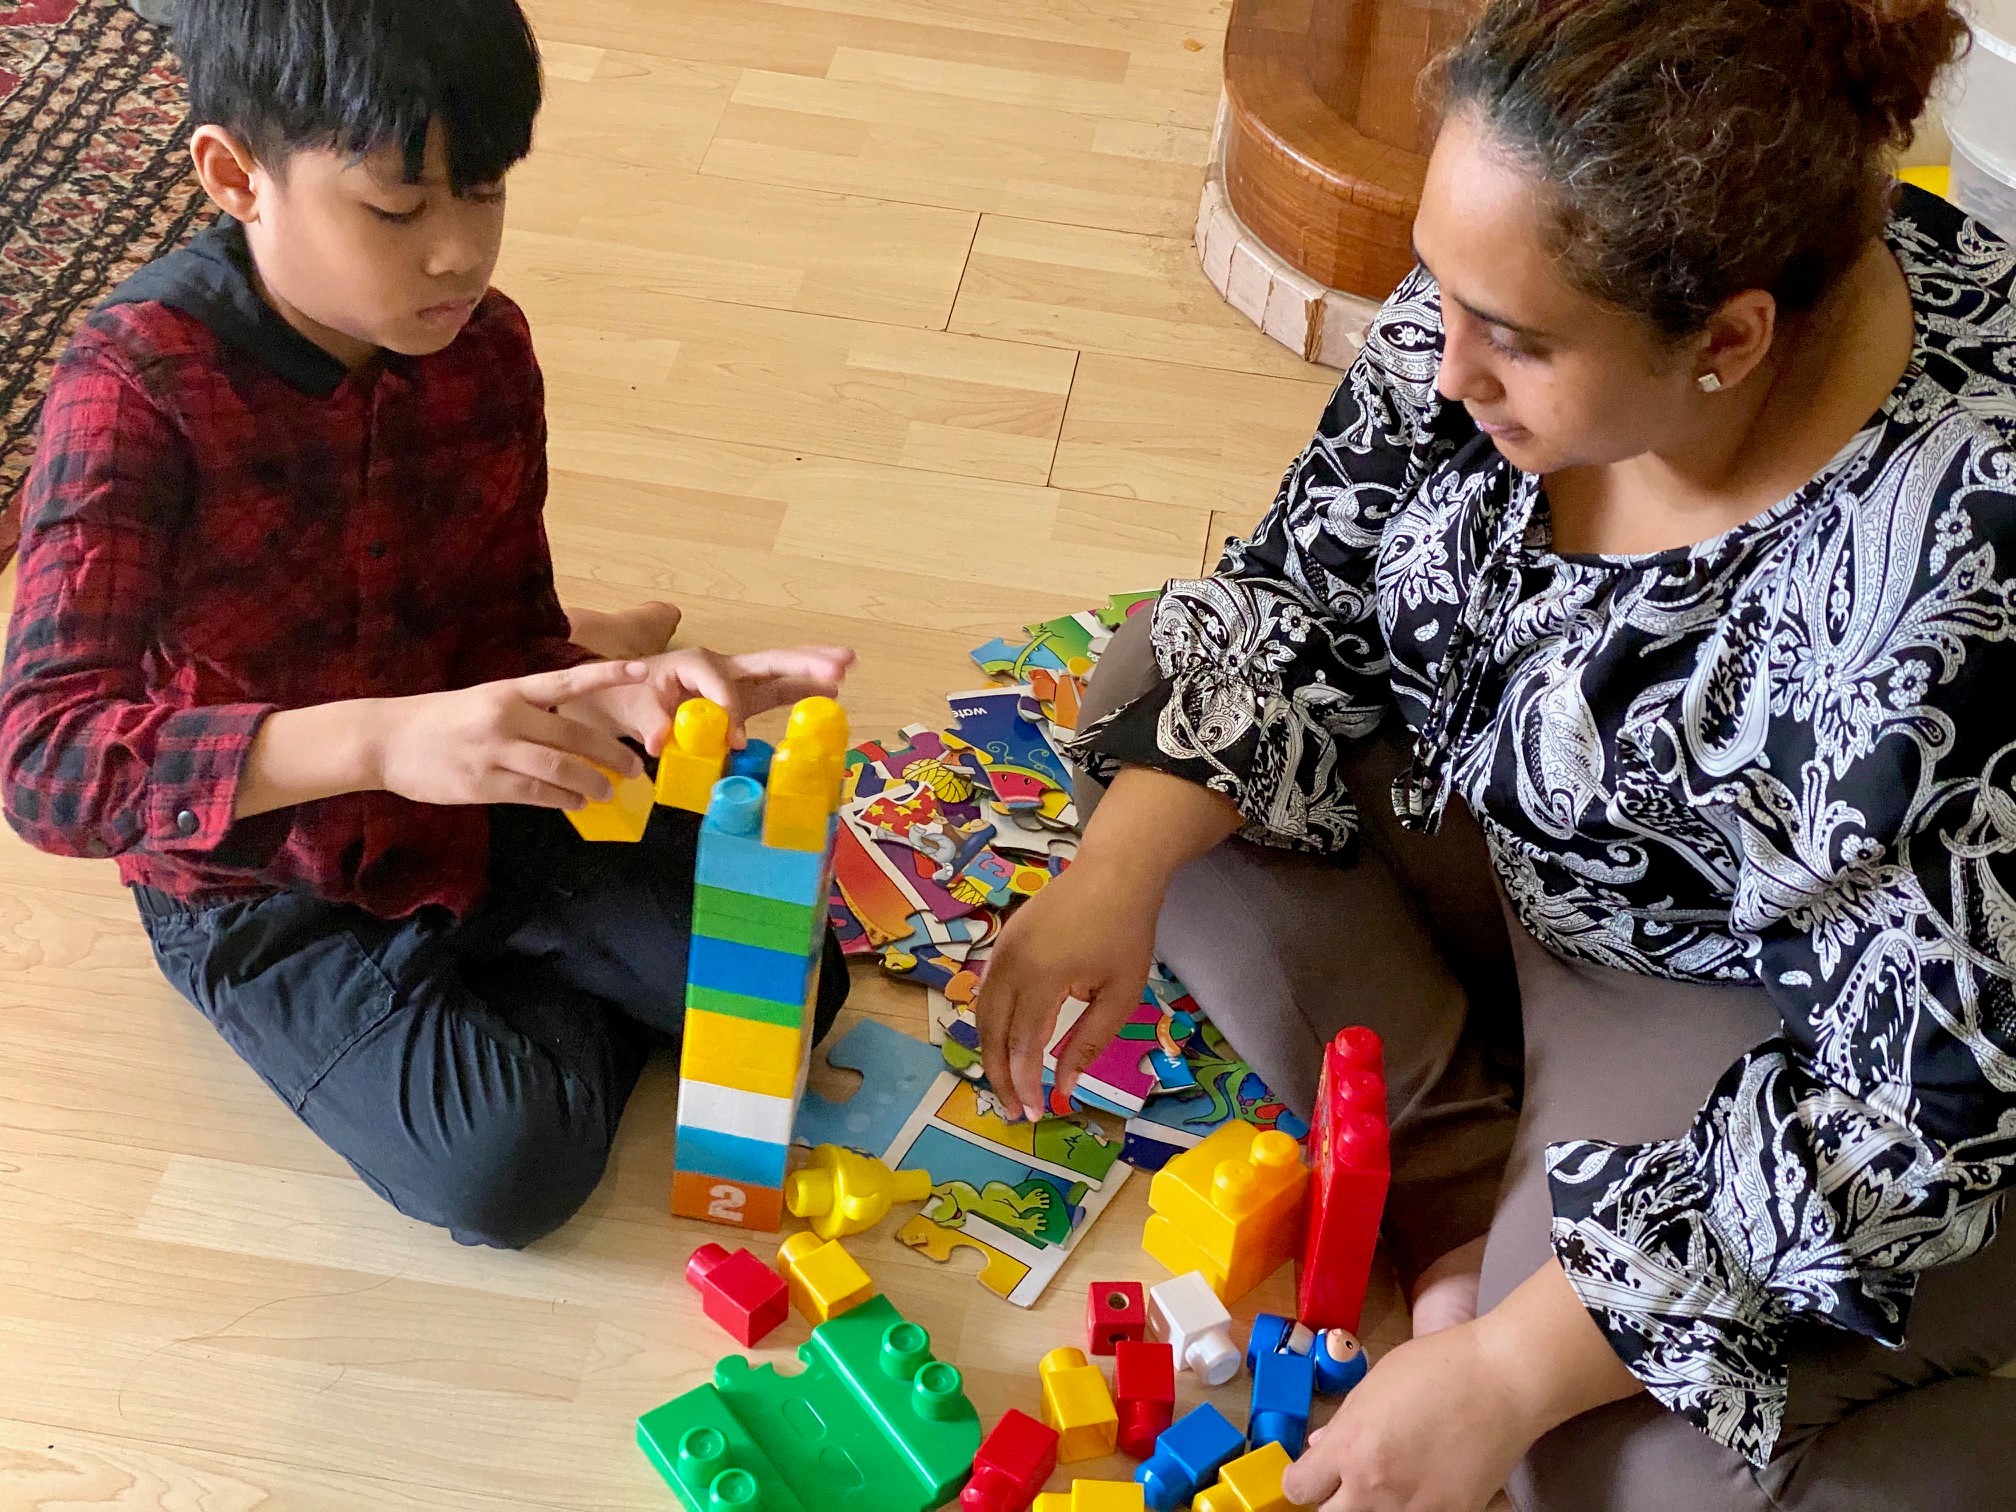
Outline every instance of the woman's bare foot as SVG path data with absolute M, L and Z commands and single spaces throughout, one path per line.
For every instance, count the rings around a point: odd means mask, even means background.
M 1411 1298 L 1412 1334 L 1417 1339 L 1476 1319 L 1486 1238 L 1481 1236 L 1436 1259 L 1416 1279 Z
M 573 642 L 609 660 L 650 657 L 665 651 L 682 618 L 679 608 L 661 601 L 650 601 L 625 611 L 611 613 L 578 608 L 567 610 Z

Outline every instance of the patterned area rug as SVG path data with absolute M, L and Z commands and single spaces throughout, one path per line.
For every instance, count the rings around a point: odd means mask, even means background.
M 79 320 L 128 273 L 183 241 L 208 220 L 208 205 L 188 164 L 183 90 L 165 30 L 143 22 L 120 0 L 0 0 L 0 567 L 10 560 L 19 539 L 21 486 L 28 470 L 47 374 Z

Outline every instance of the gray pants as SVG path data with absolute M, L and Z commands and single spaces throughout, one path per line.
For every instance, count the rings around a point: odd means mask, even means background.
M 1365 843 L 1348 866 L 1231 840 L 1177 875 L 1159 923 L 1158 953 L 1252 1066 L 1301 1114 L 1311 1110 L 1321 1046 L 1344 1024 L 1369 1024 L 1386 1040 L 1395 1169 L 1384 1238 L 1404 1279 L 1452 1248 L 1488 1233 L 1480 1303 L 1489 1309 L 1550 1258 L 1545 1146 L 1570 1137 L 1639 1141 L 1680 1136 L 1728 1065 L 1778 1026 L 1761 989 L 1683 984 L 1565 960 L 1546 952 L 1501 906 L 1480 830 L 1458 804 L 1434 838 L 1404 832 L 1391 815 L 1387 784 L 1405 761 L 1398 735 L 1389 733 L 1354 750 L 1346 775 L 1365 821 Z M 1783 1434 L 1773 1463 L 1761 1474 L 1644 1394 L 1581 1416 L 1540 1440 L 1507 1487 L 1519 1512 L 1915 1512 L 1978 1512 L 2016 1506 L 2016 1382 L 1986 1374 L 2016 1356 L 2016 1240 L 1922 1278 L 1904 1350 L 1892 1352 L 1840 1331 L 1814 1325 L 1795 1347 Z M 1143 613 L 1114 637 L 1087 698 L 1087 718 L 1123 703 L 1150 683 L 1154 670 Z

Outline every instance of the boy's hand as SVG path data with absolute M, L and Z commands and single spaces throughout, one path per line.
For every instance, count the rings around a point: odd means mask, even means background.
M 560 705 L 642 688 L 651 671 L 646 661 L 596 663 L 454 691 L 389 700 L 382 707 L 382 726 L 376 744 L 376 786 L 418 802 L 441 805 L 508 803 L 569 810 L 611 797 L 613 788 L 602 769 L 630 778 L 643 770 L 637 756 L 612 735 L 553 712 Z
M 702 648 L 675 650 L 649 659 L 647 677 L 638 684 L 614 687 L 585 700 L 610 720 L 617 730 L 639 741 L 653 757 L 660 754 L 670 734 L 673 712 L 690 697 L 705 697 L 721 705 L 729 714 L 731 746 L 746 744 L 745 722 L 757 714 L 813 696 L 834 697 L 855 659 L 855 652 L 843 647 L 813 646 L 725 656 Z

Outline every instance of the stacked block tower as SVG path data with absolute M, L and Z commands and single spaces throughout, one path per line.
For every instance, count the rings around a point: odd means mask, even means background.
M 808 1071 L 831 884 L 834 833 L 848 742 L 846 715 L 831 699 L 813 697 L 797 704 L 767 770 L 767 782 L 754 775 L 729 776 L 711 783 L 698 845 L 671 1207 L 674 1215 L 775 1232 L 779 1230 L 792 1129 Z M 681 750 L 660 761 L 661 796 L 672 764 L 699 758 L 701 764 L 676 776 L 689 799 L 715 752 Z
M 847 717 L 836 701 L 818 696 L 799 701 L 775 750 L 760 741 L 731 752 L 729 715 L 720 705 L 697 697 L 679 705 L 654 785 L 647 777 L 620 783 L 613 799 L 569 815 L 589 840 L 637 843 L 656 804 L 705 814 L 698 845 L 671 1207 L 674 1215 L 775 1232 L 780 1228 L 788 1147 L 808 1068 L 830 892 L 834 837 L 848 741 Z

